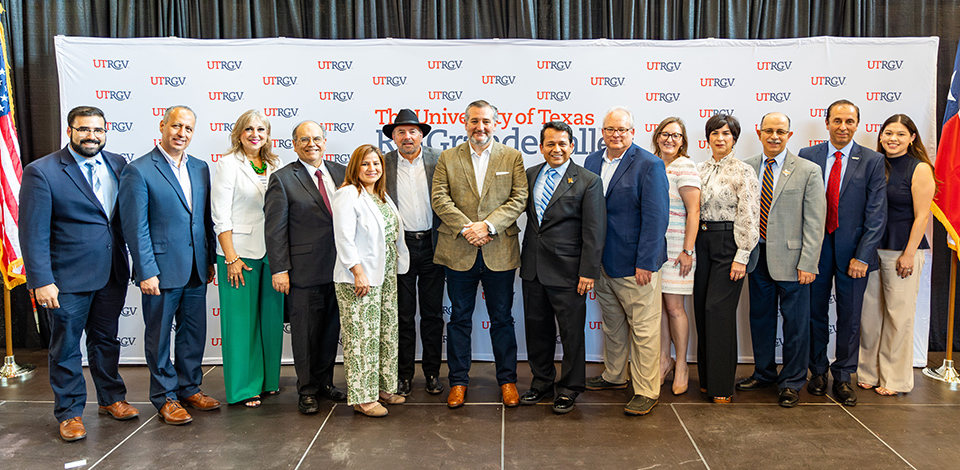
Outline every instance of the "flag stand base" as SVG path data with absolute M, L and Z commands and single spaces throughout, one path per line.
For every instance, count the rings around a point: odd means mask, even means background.
M 31 364 L 18 365 L 15 361 L 13 356 L 5 356 L 4 364 L 0 370 L 0 386 L 6 386 L 11 379 L 21 379 L 28 378 L 37 368 Z
M 960 376 L 954 368 L 953 360 L 944 359 L 942 367 L 935 369 L 928 367 L 923 369 L 923 373 L 926 377 L 954 385 L 950 389 L 957 390 L 957 385 L 960 385 Z

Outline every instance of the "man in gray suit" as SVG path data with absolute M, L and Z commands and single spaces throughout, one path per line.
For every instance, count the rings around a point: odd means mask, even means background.
M 743 391 L 760 389 L 776 385 L 780 389 L 778 401 L 782 407 L 793 407 L 798 403 L 800 389 L 806 381 L 809 345 L 810 305 L 810 285 L 816 277 L 826 216 L 826 204 L 822 173 L 819 166 L 790 152 L 785 146 L 792 135 L 789 118 L 781 113 L 768 113 L 762 119 L 758 132 L 764 152 L 743 161 L 755 169 L 761 181 L 760 242 L 752 252 L 748 266 L 749 277 L 751 334 L 755 361 L 755 373 L 737 384 L 737 389 Z M 783 367 L 778 376 L 775 354 L 778 312 L 778 303 L 783 317 Z
M 390 136 L 398 147 L 384 156 L 387 193 L 397 204 L 404 226 L 404 238 L 410 253 L 410 270 L 398 276 L 398 326 L 399 338 L 398 371 L 398 395 L 409 396 L 413 379 L 416 348 L 416 328 L 417 296 L 419 291 L 420 325 L 422 356 L 421 367 L 426 380 L 426 391 L 430 394 L 440 394 L 444 388 L 439 379 L 443 338 L 442 300 L 444 283 L 444 269 L 433 262 L 436 235 L 440 220 L 431 208 L 432 179 L 441 150 L 422 146 L 422 139 L 431 131 L 431 126 L 420 122 L 415 112 L 409 109 L 401 109 L 392 123 L 383 127 L 383 133 Z

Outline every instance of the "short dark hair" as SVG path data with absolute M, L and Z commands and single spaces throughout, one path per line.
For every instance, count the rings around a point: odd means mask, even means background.
M 552 129 L 559 132 L 566 132 L 571 142 L 572 142 L 573 138 L 573 130 L 569 125 L 562 121 L 551 121 L 544 124 L 540 132 L 540 140 L 541 146 L 544 139 L 546 129 Z
M 102 110 L 96 107 L 90 106 L 78 106 L 69 111 L 67 118 L 68 126 L 72 126 L 76 117 L 98 116 L 105 121 L 105 118 Z
M 845 99 L 841 99 L 834 102 L 828 106 L 825 121 L 829 122 L 832 109 L 837 106 L 844 105 L 848 105 L 854 107 L 856 111 L 858 124 L 860 120 L 860 111 L 858 107 L 852 102 Z
M 715 114 L 706 121 L 705 128 L 705 133 L 708 138 L 712 132 L 728 125 L 733 138 L 734 144 L 737 142 L 741 131 L 740 123 L 734 116 L 720 113 L 722 114 Z
M 477 100 L 467 105 L 465 109 L 464 118 L 466 121 L 470 108 L 490 108 L 493 112 L 493 120 L 497 122 L 498 114 L 498 110 L 495 106 L 484 100 Z

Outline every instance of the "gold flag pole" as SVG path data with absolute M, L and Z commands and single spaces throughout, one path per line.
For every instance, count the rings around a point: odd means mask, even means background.
M 946 351 L 946 356 L 941 367 L 935 369 L 928 367 L 923 369 L 923 373 L 926 377 L 951 384 L 953 390 L 957 390 L 957 385 L 960 384 L 960 377 L 954 367 L 952 358 L 953 352 L 953 343 L 954 323 L 956 292 L 956 281 L 958 258 L 958 253 L 954 251 L 951 255 L 950 283 L 947 328 Z
M 15 362 L 13 350 L 12 329 L 12 313 L 10 297 L 10 291 L 4 282 L 3 285 L 4 321 L 5 333 L 6 353 L 4 364 L 0 370 L 0 386 L 7 386 L 10 379 L 21 378 L 25 378 L 35 371 L 36 367 L 30 364 L 26 364 L 21 366 Z

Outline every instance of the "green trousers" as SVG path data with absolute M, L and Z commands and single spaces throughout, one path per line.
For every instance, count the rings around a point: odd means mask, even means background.
M 279 381 L 283 334 L 283 295 L 272 288 L 272 278 L 267 259 L 241 259 L 252 271 L 243 271 L 244 284 L 235 289 L 228 281 L 228 270 L 223 256 L 218 256 L 217 269 L 220 304 L 220 315 L 224 377 L 227 403 L 237 403 L 258 395 L 262 392 L 279 390 Z

